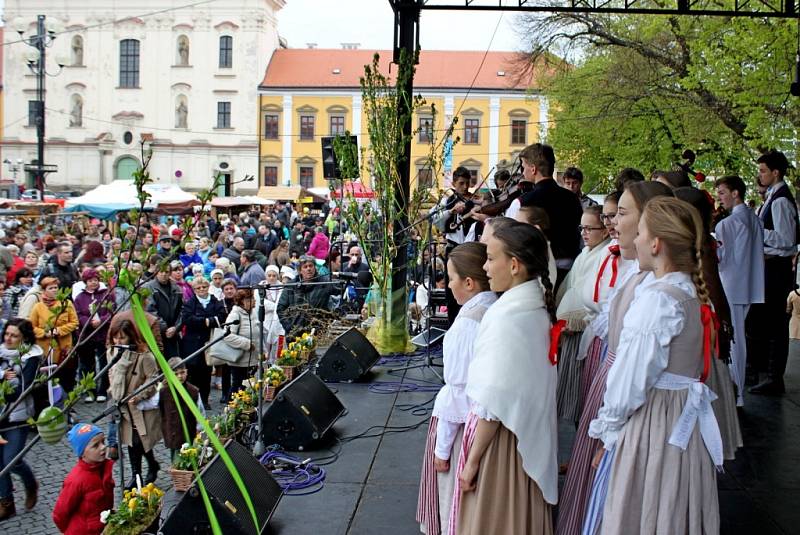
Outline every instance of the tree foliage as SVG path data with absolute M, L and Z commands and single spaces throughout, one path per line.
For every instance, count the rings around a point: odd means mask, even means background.
M 556 54 L 567 59 L 553 66 L 542 79 L 542 89 L 552 99 L 552 121 L 549 135 L 560 161 L 583 168 L 589 189 L 607 191 L 608 179 L 623 167 L 634 166 L 647 173 L 657 169 L 669 169 L 679 162 L 682 151 L 689 147 L 699 155 L 696 167 L 713 176 L 728 173 L 753 174 L 755 155 L 767 148 L 778 148 L 794 156 L 795 131 L 800 124 L 800 108 L 789 94 L 797 47 L 797 22 L 788 20 L 684 16 L 554 14 L 545 16 L 533 14 L 521 16 L 520 34 L 529 53 L 524 60 L 528 66 Z

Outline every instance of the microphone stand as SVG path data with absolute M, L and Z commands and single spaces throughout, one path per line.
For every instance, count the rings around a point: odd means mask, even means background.
M 164 375 L 161 373 L 151 379 L 140 387 L 135 391 L 105 410 L 100 414 L 92 419 L 90 423 L 96 423 L 105 417 L 117 410 L 126 403 L 133 397 L 162 379 Z M 0 477 L 7 475 L 13 466 L 22 459 L 25 455 L 40 439 L 40 435 L 36 434 L 23 448 L 0 472 Z M 230 326 L 225 326 L 225 332 L 190 355 L 174 366 L 172 369 L 183 366 L 188 360 L 201 353 L 211 346 L 217 343 L 230 333 Z M 111 367 L 111 362 L 100 372 L 102 373 Z
M 433 216 L 437 214 L 438 210 L 432 210 L 422 219 L 408 226 L 408 229 L 428 219 L 427 236 L 426 234 L 427 246 L 429 253 L 428 270 L 430 274 L 428 281 L 428 298 L 426 308 L 427 313 L 425 358 L 424 363 L 420 364 L 408 365 L 392 369 L 398 371 L 407 371 L 413 369 L 423 368 L 427 369 L 434 374 L 443 385 L 444 383 L 444 377 L 433 367 L 439 367 L 443 368 L 443 364 L 434 363 L 431 354 L 431 319 L 435 312 L 432 305 L 432 290 L 435 283 L 435 245 L 433 241 L 432 230 L 433 225 L 432 220 Z M 425 270 L 425 266 L 423 262 L 423 279 L 422 284 L 424 288 Z
M 261 412 L 263 392 L 263 386 L 261 382 L 264 374 L 264 335 L 263 328 L 266 315 L 265 304 L 267 290 L 269 285 L 268 284 L 258 288 L 259 297 L 261 301 L 258 313 L 259 329 L 260 333 L 259 342 L 259 349 L 258 368 L 256 381 L 259 386 L 257 389 L 257 406 L 258 408 L 256 422 L 257 437 L 253 449 L 253 453 L 255 457 L 259 458 L 265 453 L 266 449 L 262 437 L 262 423 Z

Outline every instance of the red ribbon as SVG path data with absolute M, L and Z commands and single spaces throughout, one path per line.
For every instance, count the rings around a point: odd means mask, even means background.
M 611 263 L 612 267 L 612 276 L 609 285 L 610 289 L 615 286 L 618 273 L 618 266 L 620 254 L 619 245 L 613 245 L 608 247 L 610 253 L 604 260 L 597 275 L 593 299 L 595 303 L 599 302 L 600 283 L 606 267 L 610 258 L 612 261 Z
M 704 384 L 709 376 L 711 365 L 711 345 L 712 331 L 717 332 L 719 328 L 720 324 L 718 317 L 712 309 L 710 305 L 705 304 L 701 306 L 701 320 L 703 327 L 703 371 L 700 379 Z M 719 356 L 719 339 L 716 335 L 714 351 Z
M 556 365 L 558 361 L 558 348 L 561 334 L 566 325 L 566 320 L 559 320 L 551 327 L 550 334 L 550 345 L 548 357 L 552 365 Z

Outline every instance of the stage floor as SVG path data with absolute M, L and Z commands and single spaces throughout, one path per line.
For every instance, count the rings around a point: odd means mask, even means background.
M 308 496 L 283 498 L 271 523 L 271 533 L 278 535 L 317 535 L 321 534 L 376 535 L 420 533 L 414 518 L 416 508 L 420 466 L 427 432 L 427 422 L 413 430 L 351 441 L 341 446 L 339 458 L 329 466 L 325 487 L 318 493 Z M 745 410 L 740 415 L 746 447 L 739 450 L 736 460 L 725 464 L 725 472 L 719 478 L 721 533 L 733 535 L 757 533 L 764 535 L 797 533 L 796 526 L 800 525 L 800 414 L 800 362 L 790 363 L 788 383 L 789 393 L 782 398 L 747 397 Z M 428 417 L 413 414 L 407 409 L 432 399 L 432 392 L 404 392 L 393 394 L 371 393 L 368 383 L 330 385 L 349 412 L 333 427 L 338 436 L 353 436 L 375 425 L 406 426 L 417 424 Z M 397 381 L 401 375 L 407 383 L 436 380 L 428 370 L 412 370 L 399 374 L 388 367 L 375 367 L 370 376 L 371 381 Z M 574 436 L 574 425 L 561 423 L 559 436 L 559 462 L 566 462 Z M 304 457 L 319 456 L 328 452 L 305 452 Z
M 328 477 L 323 490 L 308 496 L 288 496 L 283 498 L 270 524 L 269 532 L 275 535 L 327 535 L 412 534 L 420 532 L 414 520 L 420 468 L 427 428 L 426 422 L 412 430 L 353 440 L 332 449 L 339 452 L 338 459 L 326 466 Z M 795 534 L 800 523 L 800 413 L 800 362 L 790 362 L 787 383 L 790 392 L 782 398 L 747 397 L 741 419 L 746 447 L 740 450 L 735 461 L 727 464 L 719 480 L 722 534 Z M 413 391 L 387 394 L 370 391 L 377 381 L 434 381 L 434 375 L 428 371 L 414 370 L 398 375 L 387 366 L 373 368 L 367 383 L 330 385 L 349 412 L 335 424 L 333 431 L 340 437 L 352 437 L 374 426 L 412 426 L 426 420 L 429 413 L 418 414 L 408 408 L 432 400 L 433 392 Z M 48 534 L 57 533 L 50 516 L 64 477 L 76 461 L 65 440 L 53 446 L 36 445 L 27 459 L 42 486 L 39 503 L 33 511 L 24 512 L 23 487 L 14 475 L 18 516 L 0 523 L 0 533 Z M 575 431 L 572 425 L 564 422 L 560 429 L 560 463 L 567 459 Z M 160 445 L 155 451 L 163 467 L 158 482 L 164 489 L 168 484 L 168 453 Z M 80 402 L 77 416 L 84 421 L 101 411 L 100 405 Z M 219 410 L 219 391 L 212 391 L 212 410 Z M 321 457 L 330 451 L 306 451 L 301 457 Z

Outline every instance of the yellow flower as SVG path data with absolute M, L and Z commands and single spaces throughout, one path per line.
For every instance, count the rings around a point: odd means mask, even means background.
M 138 498 L 131 498 L 128 502 L 128 508 L 130 511 L 134 511 L 138 502 L 137 499 Z

